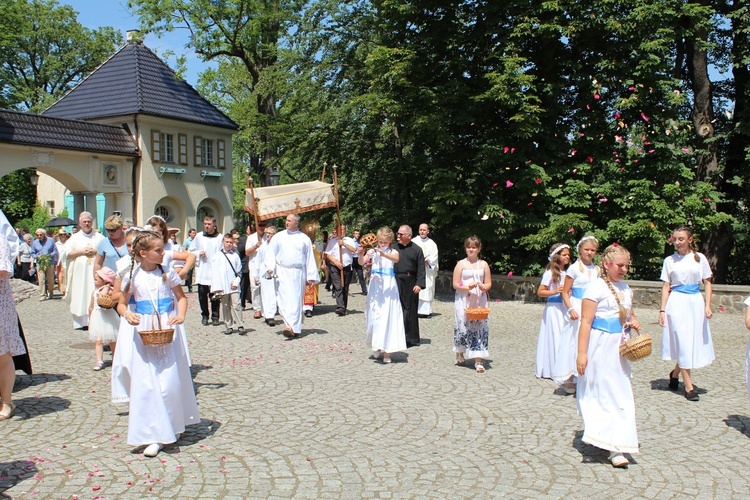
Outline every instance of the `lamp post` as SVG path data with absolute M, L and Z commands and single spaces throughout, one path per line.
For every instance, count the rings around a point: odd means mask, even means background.
M 29 178 L 31 185 L 37 187 L 38 183 L 40 177 L 35 168 L 30 168 L 30 174 Z
M 271 185 L 274 186 L 278 186 L 281 175 L 276 169 L 275 167 L 274 167 L 270 175 L 271 181 Z

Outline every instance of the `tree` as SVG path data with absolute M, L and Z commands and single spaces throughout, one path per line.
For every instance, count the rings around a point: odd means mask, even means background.
M 122 44 L 122 36 L 111 27 L 91 30 L 82 26 L 76 19 L 76 12 L 69 6 L 61 6 L 54 0 L 4 0 L 0 5 L 0 92 L 0 107 L 39 112 L 61 96 L 112 54 L 117 46 Z

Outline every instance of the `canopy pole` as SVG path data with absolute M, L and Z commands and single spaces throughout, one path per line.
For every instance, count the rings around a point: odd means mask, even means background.
M 343 259 L 343 248 L 342 250 L 343 235 L 340 235 L 341 222 L 340 215 L 339 195 L 338 186 L 337 171 L 338 167 L 335 163 L 333 167 L 334 193 L 336 205 L 336 217 L 337 221 L 336 230 L 339 247 L 339 261 L 342 266 L 340 269 L 340 282 L 343 290 L 345 284 L 344 280 Z
M 322 171 L 321 180 L 322 182 L 326 182 L 325 181 L 327 162 L 324 162 Z
M 254 193 L 254 189 L 252 181 L 249 175 L 247 178 L 248 189 L 249 188 L 251 192 L 251 197 L 253 201 L 253 212 L 256 232 L 256 234 L 259 226 L 258 213 L 257 200 Z

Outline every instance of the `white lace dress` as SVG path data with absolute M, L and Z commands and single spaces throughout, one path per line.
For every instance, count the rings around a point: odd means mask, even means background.
M 379 350 L 389 353 L 407 350 L 402 310 L 392 262 L 371 250 L 370 257 L 372 261 L 372 274 L 366 302 L 366 343 L 374 352 Z M 396 252 L 392 248 L 389 252 Z
M 466 358 L 488 358 L 489 319 L 475 320 L 470 320 L 466 318 L 465 308 L 474 307 L 487 307 L 488 302 L 487 293 L 481 291 L 478 286 L 470 291 L 456 290 L 454 304 L 454 343 L 453 352 L 464 353 Z M 483 261 L 478 261 L 473 265 L 464 259 L 462 270 L 461 280 L 464 285 L 484 282 L 484 270 Z

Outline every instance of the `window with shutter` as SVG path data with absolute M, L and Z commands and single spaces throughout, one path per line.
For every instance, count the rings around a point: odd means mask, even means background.
M 180 165 L 188 165 L 188 155 L 187 134 L 178 134 L 178 160 Z
M 225 154 L 225 141 L 222 139 L 217 139 L 217 158 L 218 162 L 217 164 L 218 168 L 222 169 L 226 169 Z
M 194 136 L 194 162 L 196 167 L 203 167 L 203 142 L 202 137 L 198 136 Z
M 151 159 L 153 163 L 159 163 L 162 161 L 161 146 L 161 134 L 159 130 L 152 130 L 151 141 Z

